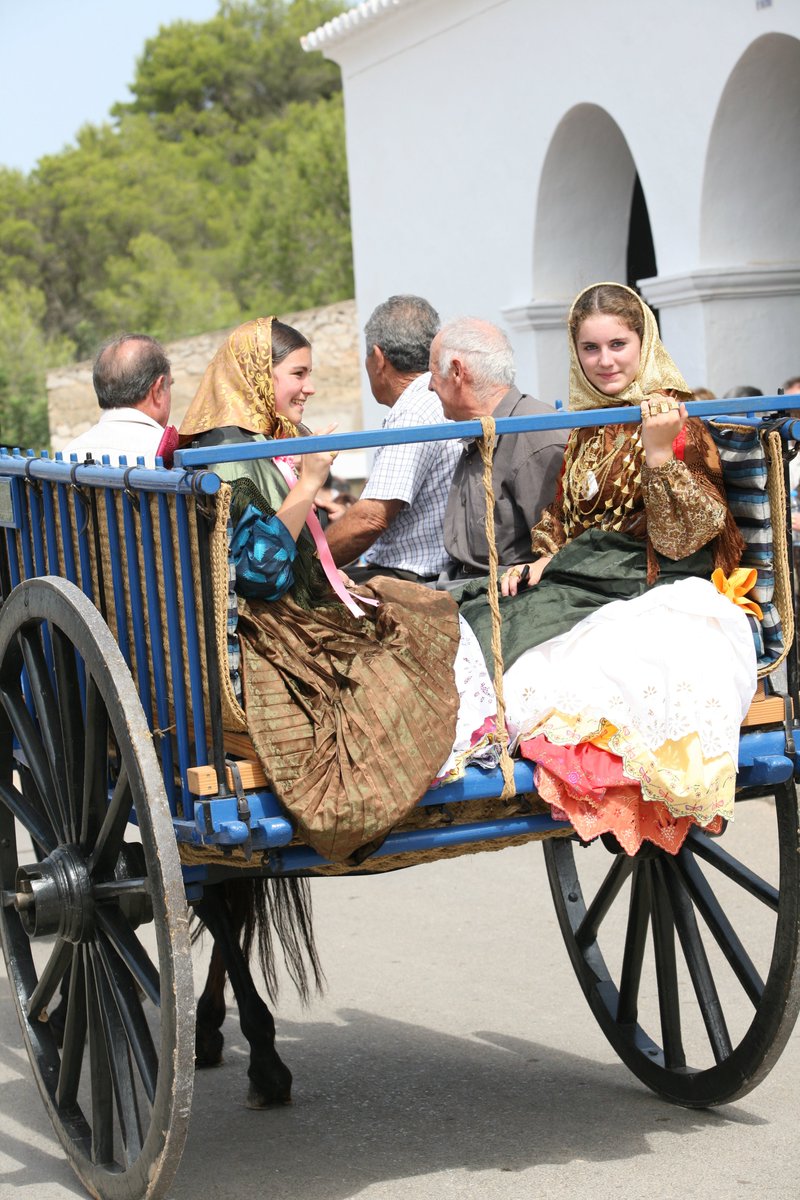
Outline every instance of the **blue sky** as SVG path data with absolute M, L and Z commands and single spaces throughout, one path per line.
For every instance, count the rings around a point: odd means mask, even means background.
M 82 124 L 104 122 L 113 103 L 129 99 L 128 87 L 146 39 L 157 34 L 160 25 L 179 19 L 204 21 L 216 13 L 219 0 L 0 0 L 0 165 L 29 171 L 41 156 L 57 152 L 73 140 Z

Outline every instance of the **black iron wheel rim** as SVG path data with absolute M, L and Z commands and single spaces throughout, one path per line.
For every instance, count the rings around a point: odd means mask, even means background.
M 620 1057 L 641 1081 L 665 1099 L 689 1107 L 708 1107 L 738 1099 L 754 1088 L 775 1064 L 793 1028 L 800 1006 L 800 848 L 796 789 L 791 782 L 776 789 L 773 804 L 775 877 L 766 879 L 725 848 L 726 837 L 715 839 L 695 829 L 677 858 L 651 847 L 635 858 L 609 853 L 599 840 L 587 848 L 568 838 L 545 844 L 545 859 L 558 918 L 577 978 L 601 1028 Z M 754 906 L 770 941 L 759 944 L 740 927 L 737 899 Z M 581 855 L 596 854 L 605 858 L 601 881 L 583 893 Z M 649 963 L 654 984 L 650 1020 L 645 1022 L 640 1011 L 641 976 Z M 685 1045 L 686 1027 L 694 1020 L 702 1052 L 694 1058 Z M 613 929 L 612 912 L 623 904 L 625 920 Z M 724 997 L 719 988 L 721 973 L 730 981 Z M 747 801 L 737 806 L 737 822 L 747 811 Z M 733 911 L 728 914 L 720 898 L 724 892 Z M 756 949 L 762 960 L 757 966 L 752 957 Z M 733 1017 L 739 1029 L 728 1028 Z
M 17 788 L 4 776 L 0 782 L 0 882 L 4 894 L 0 927 L 12 990 L 34 1076 L 56 1131 L 78 1176 L 91 1192 L 108 1200 L 161 1197 L 175 1174 L 187 1131 L 193 1081 L 194 1000 L 186 903 L 176 844 L 158 762 L 130 673 L 106 624 L 79 590 L 62 579 L 38 579 L 20 585 L 4 604 L 0 618 L 0 744 L 13 729 L 27 760 Z M 27 869 L 19 872 L 14 815 L 31 836 L 46 869 L 45 936 L 32 938 L 13 896 L 26 887 Z M 36 1013 L 55 1008 L 62 979 L 68 994 L 63 1041 Z M 27 693 L 36 719 L 27 716 L 20 665 L 24 665 Z M 128 821 L 134 812 L 139 837 Z

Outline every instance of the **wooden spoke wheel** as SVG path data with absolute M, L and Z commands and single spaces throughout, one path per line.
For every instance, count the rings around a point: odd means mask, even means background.
M 736 818 L 719 839 L 694 829 L 676 857 L 646 844 L 635 858 L 621 853 L 612 838 L 598 839 L 588 846 L 567 838 L 545 843 L 546 864 L 560 925 L 579 982 L 602 1029 L 622 1060 L 645 1084 L 670 1101 L 690 1107 L 705 1107 L 733 1100 L 754 1088 L 775 1064 L 791 1032 L 800 1006 L 798 939 L 800 931 L 800 845 L 796 789 L 791 782 L 776 789 L 774 797 L 737 801 Z
M 163 780 L 141 704 L 126 664 L 104 620 L 80 591 L 66 580 L 47 578 L 24 582 L 11 593 L 0 613 L 0 928 L 8 972 L 30 1061 L 47 1110 L 74 1169 L 91 1194 L 109 1200 L 161 1197 L 175 1174 L 187 1132 L 194 1072 L 194 999 L 185 891 Z M 9 770 L 12 734 L 19 746 L 16 776 Z

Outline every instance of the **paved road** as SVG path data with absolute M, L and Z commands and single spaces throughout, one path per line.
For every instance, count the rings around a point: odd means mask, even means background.
M 274 1200 L 456 1200 L 477 1197 L 493 1200 L 590 1200 L 614 1194 L 639 1200 L 681 1196 L 795 1200 L 800 1190 L 796 1081 L 800 1070 L 800 1032 L 796 1031 L 773 1073 L 747 1098 L 713 1111 L 686 1111 L 661 1102 L 634 1079 L 615 1057 L 594 1023 L 569 966 L 553 912 L 539 846 L 527 847 L 416 868 L 393 876 L 314 882 L 317 928 L 329 980 L 327 996 L 304 1013 L 287 990 L 280 1009 L 279 1030 L 284 1055 L 295 1073 L 295 1103 L 280 1111 L 255 1113 L 244 1108 L 246 1056 L 239 1030 L 231 1018 L 224 1067 L 197 1075 L 189 1137 L 171 1200 L 231 1200 L 254 1196 Z M 52 1134 L 27 1067 L 6 983 L 0 985 L 0 1197 L 4 1200 L 63 1200 L 83 1194 Z

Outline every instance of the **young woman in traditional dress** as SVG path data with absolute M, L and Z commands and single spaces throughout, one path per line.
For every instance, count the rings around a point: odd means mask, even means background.
M 496 753 L 490 737 L 496 704 L 480 651 L 468 626 L 461 631 L 456 607 L 450 596 L 398 580 L 380 577 L 355 593 L 335 567 L 314 511 L 314 496 L 327 477 L 335 453 L 322 452 L 285 459 L 239 461 L 214 467 L 232 487 L 232 557 L 236 568 L 244 700 L 249 732 L 273 789 L 292 815 L 304 839 L 328 859 L 339 860 L 367 853 L 407 814 L 435 778 L 461 771 L 468 756 Z M 212 360 L 181 427 L 181 443 L 202 446 L 258 441 L 297 435 L 307 399 L 313 394 L 310 345 L 303 335 L 273 318 L 260 318 L 235 329 Z
M 533 562 L 511 568 L 502 579 L 502 627 L 507 723 L 518 752 L 537 763 L 537 788 L 558 814 L 566 814 L 582 838 L 611 833 L 628 852 L 636 853 L 644 838 L 676 853 L 693 822 L 713 829 L 732 816 L 739 728 L 755 690 L 755 649 L 746 615 L 709 582 L 715 567 L 727 575 L 737 566 L 744 545 L 728 510 L 717 451 L 703 422 L 686 414 L 690 390 L 660 341 L 652 312 L 631 289 L 615 284 L 596 284 L 579 293 L 569 313 L 569 407 L 574 411 L 640 405 L 641 423 L 574 429 L 569 437 L 557 496 L 532 531 Z M 488 655 L 491 619 L 481 587 L 470 584 L 461 596 L 460 611 L 471 623 Z

